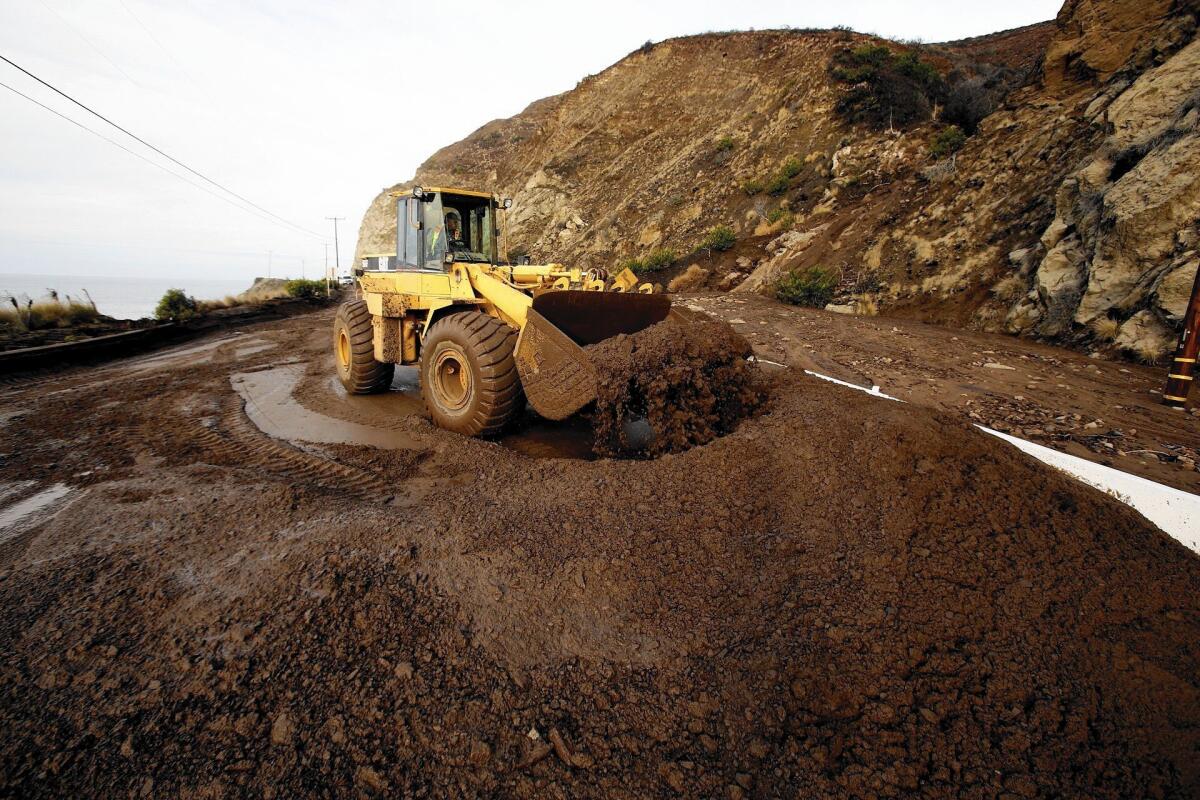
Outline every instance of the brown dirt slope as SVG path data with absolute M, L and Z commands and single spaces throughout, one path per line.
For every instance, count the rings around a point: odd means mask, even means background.
M 786 270 L 817 264 L 839 271 L 842 302 L 861 301 L 863 309 L 904 308 L 913 316 L 962 326 L 1035 335 L 1158 358 L 1170 347 L 1196 267 L 1200 198 L 1196 189 L 1196 122 L 1187 94 L 1162 88 L 1196 86 L 1200 60 L 1176 56 L 1196 35 L 1196 1 L 1070 0 L 1055 21 L 968 40 L 917 48 L 945 72 L 967 69 L 1017 85 L 952 161 L 932 159 L 928 144 L 941 125 L 934 120 L 906 130 L 877 132 L 848 124 L 833 112 L 839 90 L 829 75 L 830 57 L 842 49 L 878 39 L 842 31 L 771 31 L 712 34 L 669 40 L 641 49 L 561 95 L 539 101 L 514 118 L 495 121 L 433 155 L 418 169 L 414 181 L 487 187 L 513 198 L 511 249 L 539 258 L 607 268 L 660 247 L 674 251 L 679 261 L 663 282 L 696 262 L 705 268 L 707 286 L 765 292 Z M 394 249 L 394 209 L 382 193 L 361 222 L 359 254 Z M 767 246 L 718 257 L 695 250 L 714 225 L 730 225 L 743 241 L 763 237 Z M 805 167 L 781 195 L 742 191 L 748 183 L 767 184 L 792 157 Z M 1129 117 L 1159 121 L 1108 152 L 1107 137 Z M 1097 163 L 1080 176 L 1073 173 L 1091 158 Z

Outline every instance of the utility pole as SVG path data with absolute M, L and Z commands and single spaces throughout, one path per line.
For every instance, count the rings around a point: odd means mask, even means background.
M 302 271 L 301 278 L 302 280 L 306 279 L 305 259 L 301 258 L 301 273 Z
M 272 277 L 272 271 L 273 251 L 268 251 L 268 264 L 267 277 L 270 278 Z
M 335 265 L 335 269 L 340 272 L 340 259 L 338 245 L 338 228 L 337 223 L 340 221 L 344 221 L 345 218 L 329 217 L 325 219 L 333 221 L 334 231 L 334 235 Z
M 324 275 L 326 286 L 326 290 L 327 298 L 331 296 L 331 275 L 328 266 L 328 250 L 329 244 L 324 242 Z
M 1180 409 L 1184 407 L 1188 399 L 1189 391 L 1196 375 L 1197 359 L 1200 355 L 1200 269 L 1198 269 L 1189 303 L 1185 312 L 1182 331 L 1163 392 L 1162 402 Z

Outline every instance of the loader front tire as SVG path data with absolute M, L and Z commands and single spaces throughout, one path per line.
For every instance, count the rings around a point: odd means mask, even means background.
M 448 430 L 470 436 L 491 436 L 500 433 L 524 408 L 524 398 L 514 358 L 517 331 L 487 313 L 472 311 L 451 314 L 436 321 L 426 334 L 422 347 L 420 376 L 424 402 L 436 425 Z
M 368 394 L 386 391 L 390 387 L 394 373 L 394 364 L 377 362 L 374 358 L 373 327 L 370 313 L 363 301 L 347 301 L 340 306 L 335 318 L 333 340 L 335 360 L 339 379 L 349 394 Z

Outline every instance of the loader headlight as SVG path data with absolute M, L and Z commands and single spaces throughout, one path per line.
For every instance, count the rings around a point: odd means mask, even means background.
M 502 208 L 509 209 L 512 205 L 512 198 L 505 198 L 502 202 Z
M 412 188 L 412 196 L 415 198 L 420 199 L 424 197 L 425 193 L 422 187 L 417 186 Z

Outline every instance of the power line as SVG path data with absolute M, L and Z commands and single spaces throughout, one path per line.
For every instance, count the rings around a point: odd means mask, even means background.
M 61 113 L 5 83 L 0 82 L 1 86 L 66 121 L 118 148 L 134 156 L 172 176 L 240 210 L 251 214 L 264 221 L 279 225 L 277 221 L 243 206 L 226 197 L 211 190 L 202 185 L 168 169 L 163 165 L 150 159 L 143 155 Z
M 42 6 L 56 16 L 59 20 L 72 29 L 75 34 L 128 80 L 133 84 L 137 85 L 133 78 L 85 35 L 72 23 L 44 0 L 40 0 Z
M 96 111 L 2 55 L 0 59 L 58 94 L 88 112 L 205 181 L 254 208 L 298 230 L 318 238 L 324 239 L 322 235 L 291 222 L 256 204 L 208 177 L 182 162 Z
M 193 77 L 164 45 L 151 30 L 124 0 L 118 0 L 131 18 L 133 18 L 146 34 L 154 43 L 158 48 L 188 79 L 195 86 L 208 93 Z

